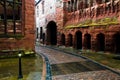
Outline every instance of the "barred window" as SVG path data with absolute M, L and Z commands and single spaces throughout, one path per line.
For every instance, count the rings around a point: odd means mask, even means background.
M 21 26 L 22 22 L 21 20 L 22 14 L 21 16 L 22 12 L 22 2 L 21 1 L 23 0 L 0 0 L 0 37 L 4 35 L 4 36 L 8 35 L 6 36 L 10 35 L 9 36 L 11 35 L 20 34 L 22 33 L 22 24 Z

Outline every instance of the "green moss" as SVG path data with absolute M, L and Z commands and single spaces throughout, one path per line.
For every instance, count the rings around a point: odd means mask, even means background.
M 75 28 L 84 27 L 97 26 L 105 26 L 114 25 L 118 25 L 119 23 L 118 19 L 116 18 L 118 17 L 106 17 L 106 18 L 95 20 L 91 20 L 89 19 L 81 22 L 77 25 L 76 26 L 70 25 L 65 27 L 65 29 L 70 29 Z
M 0 80 L 17 80 L 18 78 L 18 58 L 12 58 L 8 59 L 0 59 Z M 21 80 L 27 80 L 28 75 L 32 72 L 37 71 L 38 72 L 42 72 L 42 67 L 43 61 L 41 57 L 39 56 L 35 56 L 37 57 L 22 57 L 22 67 L 23 79 Z M 40 68 L 36 67 L 36 63 L 38 65 L 39 63 L 39 67 Z
M 70 26 L 66 26 L 65 29 L 70 29 L 75 27 L 72 25 L 68 25 Z

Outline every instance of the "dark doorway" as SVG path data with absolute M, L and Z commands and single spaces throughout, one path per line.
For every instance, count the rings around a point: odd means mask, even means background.
M 120 55 L 120 34 L 118 33 L 116 33 L 113 37 L 114 50 L 115 53 L 119 53 Z
M 40 27 L 40 39 L 42 39 L 43 35 L 43 29 L 44 28 Z
M 63 33 L 61 36 L 61 44 L 64 45 L 65 45 L 65 35 Z
M 45 44 L 45 33 L 43 33 L 42 36 L 42 43 Z
M 54 21 L 50 21 L 47 26 L 47 43 L 51 45 L 56 45 L 57 41 L 57 27 L 55 22 Z
M 82 49 L 82 33 L 79 31 L 77 31 L 75 35 L 75 48 L 78 49 Z
M 97 45 L 96 46 L 98 51 L 104 51 L 105 49 L 105 35 L 101 33 L 97 35 Z
M 69 34 L 68 37 L 68 46 L 72 46 L 73 45 L 73 41 L 72 43 L 73 40 L 73 38 L 72 34 Z
M 38 39 L 39 33 L 39 28 L 36 28 L 36 39 Z
M 91 49 L 91 35 L 89 34 L 85 34 L 84 37 L 84 45 L 85 49 Z

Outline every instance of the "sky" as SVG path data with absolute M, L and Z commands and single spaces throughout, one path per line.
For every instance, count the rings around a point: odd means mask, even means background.
M 40 0 L 35 0 L 36 2 Z

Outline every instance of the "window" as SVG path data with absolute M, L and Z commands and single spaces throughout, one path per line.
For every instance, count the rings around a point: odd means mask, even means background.
M 109 0 L 105 0 L 105 3 L 111 1 Z
M 74 11 L 77 11 L 77 0 L 75 0 L 74 5 Z
M 42 14 L 44 14 L 44 0 L 42 3 Z
M 67 5 L 68 9 L 68 12 L 71 12 L 71 5 L 69 0 L 68 2 L 68 7 Z
M 37 6 L 37 17 L 39 17 L 39 6 Z
M 88 8 L 89 7 L 88 0 L 85 0 L 85 4 L 84 2 L 85 7 L 83 8 Z
M 0 36 L 3 35 L 1 36 L 6 35 L 21 34 L 22 33 L 22 29 L 21 25 L 22 27 L 21 22 L 22 24 L 21 19 L 22 15 L 21 14 L 22 10 L 21 5 L 22 7 L 22 3 L 21 0 L 0 0 Z

